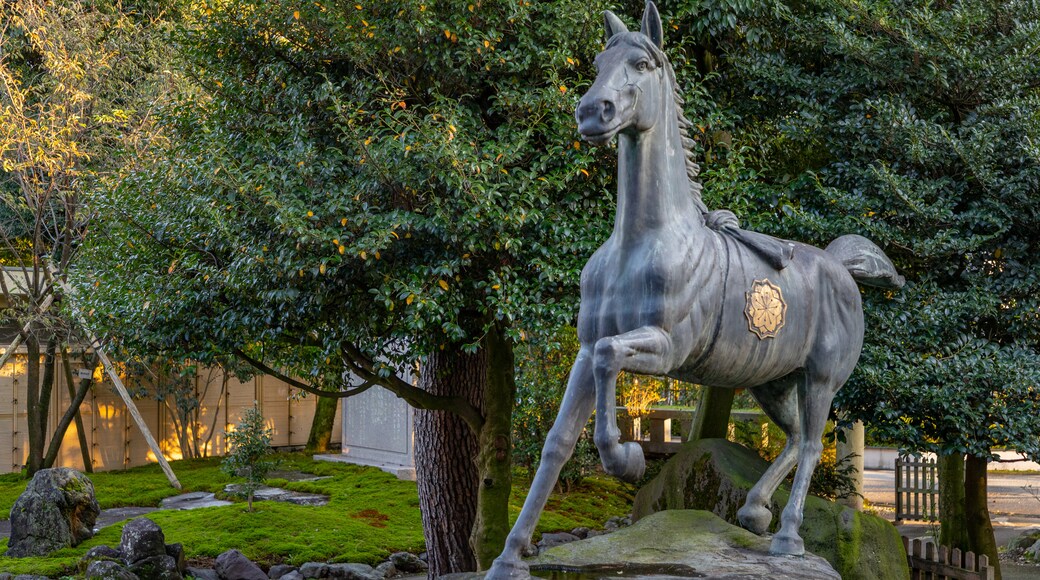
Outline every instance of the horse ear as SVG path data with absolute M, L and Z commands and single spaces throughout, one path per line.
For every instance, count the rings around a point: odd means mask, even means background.
M 661 19 L 658 11 L 653 1 L 647 1 L 642 20 L 641 28 L 641 32 L 649 38 L 659 48 L 663 48 L 663 29 Z
M 628 32 L 628 28 L 626 26 L 615 14 L 608 10 L 604 12 L 605 36 L 605 41 L 608 41 L 613 36 L 620 33 Z

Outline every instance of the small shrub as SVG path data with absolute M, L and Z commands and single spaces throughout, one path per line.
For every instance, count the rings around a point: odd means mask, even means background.
M 221 467 L 224 472 L 234 477 L 241 477 L 246 480 L 239 491 L 247 497 L 248 511 L 252 511 L 253 493 L 263 485 L 269 472 L 275 467 L 276 462 L 267 458 L 272 452 L 270 445 L 273 431 L 266 427 L 261 411 L 255 406 L 243 413 L 242 420 L 237 424 L 235 429 L 226 433 L 227 442 L 230 450 L 223 461 Z

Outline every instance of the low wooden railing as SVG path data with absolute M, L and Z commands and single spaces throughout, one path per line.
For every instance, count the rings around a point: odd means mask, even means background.
M 924 458 L 920 456 L 901 456 L 895 462 L 895 487 L 896 509 L 895 519 L 897 523 L 905 520 L 938 521 L 939 513 L 938 470 L 935 459 Z
M 950 549 L 945 546 L 939 546 L 929 541 L 924 541 L 903 536 L 902 539 L 911 571 L 911 580 L 994 580 L 995 569 L 990 567 L 988 557 L 984 555 L 977 556 L 972 552 L 962 552 L 958 549 Z

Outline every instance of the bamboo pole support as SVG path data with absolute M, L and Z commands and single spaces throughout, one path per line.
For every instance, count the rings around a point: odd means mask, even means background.
M 132 417 L 171 484 L 176 489 L 182 489 L 181 485 L 140 413 L 137 407 L 118 374 L 115 370 L 101 343 L 89 328 L 83 315 L 74 303 L 75 289 L 57 275 L 52 266 L 49 262 L 47 268 L 54 283 L 60 286 L 69 300 L 69 307 L 74 317 L 86 335 L 88 341 L 101 361 L 116 390 L 122 399 Z

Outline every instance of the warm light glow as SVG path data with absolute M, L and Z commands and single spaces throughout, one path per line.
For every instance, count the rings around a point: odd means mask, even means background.
M 19 377 L 27 374 L 27 359 L 24 355 L 14 354 L 4 365 L 0 371 L 0 377 L 6 377 L 10 378 Z

